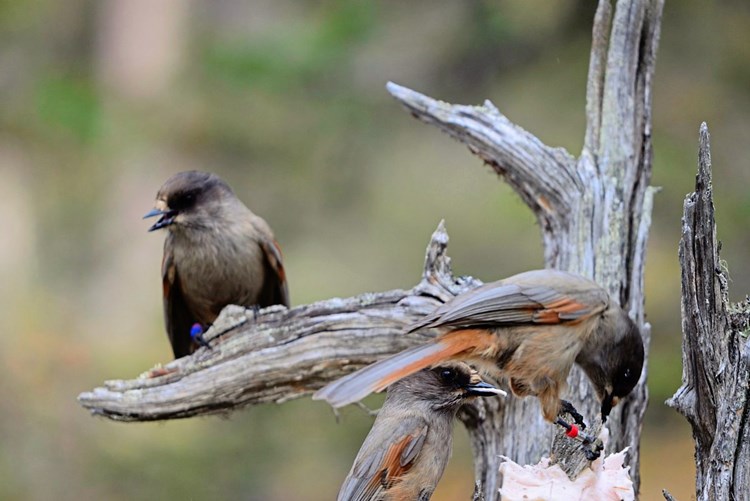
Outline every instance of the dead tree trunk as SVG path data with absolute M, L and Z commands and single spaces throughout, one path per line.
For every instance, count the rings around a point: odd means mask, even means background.
M 552 148 L 511 122 L 488 100 L 483 106 L 449 105 L 392 83 L 387 88 L 416 118 L 435 125 L 466 145 L 504 178 L 533 210 L 541 226 L 546 266 L 577 272 L 597 280 L 639 323 L 647 346 L 651 334 L 643 316 L 643 275 L 646 244 L 651 217 L 653 191 L 648 185 L 651 174 L 651 90 L 663 0 L 618 0 L 614 8 L 609 0 L 600 0 L 595 16 L 587 92 L 587 124 L 582 154 L 576 159 L 561 148 Z M 402 336 L 401 328 L 452 296 L 478 284 L 473 279 L 454 280 L 444 251 L 448 236 L 440 226 L 430 242 L 423 279 L 413 290 L 369 294 L 347 299 L 334 299 L 289 310 L 269 308 L 251 323 L 245 310 L 226 310 L 207 337 L 224 336 L 217 349 L 175 361 L 133 381 L 107 381 L 106 386 L 80 396 L 81 403 L 95 413 L 121 420 L 167 419 L 223 411 L 248 403 L 279 402 L 302 396 L 355 369 L 421 341 L 419 336 Z M 535 399 L 511 399 L 489 403 L 463 414 L 474 448 L 476 474 L 488 501 L 498 499 L 500 454 L 524 464 L 538 461 L 543 454 L 550 454 L 572 475 L 586 463 L 576 444 L 555 438 L 556 430 L 543 420 Z M 612 436 L 607 452 L 631 446 L 630 466 L 636 489 L 638 485 L 639 435 L 647 400 L 645 373 L 633 394 L 612 413 L 607 425 Z M 568 397 L 587 416 L 598 415 L 595 394 L 581 371 L 572 371 Z
M 643 316 L 643 277 L 646 242 L 651 219 L 653 189 L 648 186 L 651 173 L 651 88 L 663 1 L 618 1 L 614 10 L 609 1 L 600 1 L 595 17 L 587 93 L 587 126 L 583 150 L 577 160 L 563 149 L 546 147 L 540 140 L 507 120 L 489 100 L 483 107 L 458 106 L 440 102 L 392 84 L 388 88 L 419 119 L 435 125 L 465 144 L 508 182 L 535 213 L 542 229 L 546 266 L 591 276 L 627 309 L 640 326 L 647 346 L 651 331 Z M 474 443 L 476 474 L 484 482 L 487 499 L 495 499 L 499 483 L 496 473 L 503 454 L 522 464 L 534 463 L 550 450 L 568 473 L 577 473 L 585 463 L 581 453 L 570 449 L 570 441 L 552 441 L 556 431 L 541 420 L 537 403 L 530 398 L 506 403 L 482 402 L 486 409 L 484 420 L 465 419 Z M 612 438 L 607 452 L 630 446 L 632 474 L 637 490 L 640 428 L 647 401 L 646 372 L 632 396 L 608 420 Z M 595 395 L 582 373 L 575 369 L 569 380 L 571 400 L 582 403 L 583 415 L 596 416 Z
M 695 192 L 685 198 L 679 256 L 682 272 L 682 293 L 683 367 L 682 385 L 667 404 L 685 416 L 692 426 L 696 452 L 696 500 L 750 500 L 750 366 L 750 298 L 739 304 L 730 306 L 728 302 L 728 277 L 726 268 L 719 258 L 720 245 L 717 241 L 711 181 L 711 163 L 708 128 L 704 122 L 700 130 L 699 161 Z

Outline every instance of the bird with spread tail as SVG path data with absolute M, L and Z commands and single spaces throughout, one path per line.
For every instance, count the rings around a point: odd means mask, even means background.
M 395 382 L 388 388 L 386 399 L 339 492 L 338 501 L 428 501 L 439 481 L 451 455 L 453 421 L 460 406 L 476 397 L 503 396 L 505 392 L 483 381 L 471 367 L 462 362 L 448 362 L 432 369 L 424 369 Z
M 163 300 L 165 326 L 176 359 L 193 353 L 200 344 L 204 344 L 202 333 L 216 318 L 224 306 L 231 304 L 256 308 L 279 304 L 289 307 L 289 295 L 281 251 L 268 224 L 244 205 L 235 195 L 227 183 L 214 174 L 196 171 L 189 171 L 176 174 L 167 180 L 158 191 L 154 209 L 147 213 L 143 218 L 160 217 L 148 230 L 167 229 L 162 265 Z
M 489 283 L 457 296 L 411 327 L 408 332 L 436 328 L 444 331 L 434 339 L 375 363 L 329 384 L 314 395 L 314 399 L 324 399 L 337 408 L 357 401 L 374 391 L 379 391 L 416 371 L 455 359 L 466 361 L 491 376 L 506 379 L 515 396 L 533 395 L 539 399 L 544 419 L 568 427 L 557 416 L 563 411 L 571 413 L 579 424 L 583 425 L 582 418 L 569 403 L 559 398 L 574 363 L 581 367 L 591 382 L 601 405 L 601 415 L 604 420 L 619 400 L 628 395 L 639 381 L 644 361 L 644 347 L 639 329 L 624 310 L 595 282 L 571 273 L 548 269 L 525 272 L 500 281 Z

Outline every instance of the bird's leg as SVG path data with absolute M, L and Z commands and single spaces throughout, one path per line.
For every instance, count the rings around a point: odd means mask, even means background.
M 190 333 L 190 338 L 200 346 L 212 349 L 208 341 L 204 338 L 204 334 L 214 325 L 210 323 L 205 325 L 205 326 L 199 323 L 194 323 L 191 328 Z M 246 308 L 251 311 L 253 317 L 251 322 L 255 322 L 257 319 L 258 313 L 261 309 L 260 305 L 254 304 Z M 216 333 L 212 336 L 213 341 L 217 339 L 227 332 L 228 332 L 235 326 L 233 326 L 223 331 Z
M 572 403 L 566 400 L 560 399 L 560 414 L 566 413 L 570 415 L 573 419 L 575 424 L 579 426 L 581 430 L 585 430 L 586 426 L 584 422 L 583 417 L 572 404 Z
M 378 416 L 379 409 L 377 409 L 373 410 L 369 408 L 360 401 L 354 403 L 356 405 L 361 409 L 366 412 L 369 416 L 374 417 Z
M 586 427 L 583 417 L 569 401 L 561 399 L 561 407 L 560 414 L 567 413 L 573 418 L 575 425 L 569 424 L 560 418 L 555 422 L 566 429 L 566 435 L 573 438 L 577 437 L 582 441 L 583 450 L 587 460 L 592 461 L 599 457 L 603 448 L 602 441 L 590 435 L 582 432 Z M 574 426 L 576 425 L 580 426 L 580 431 Z M 591 448 L 587 447 L 591 444 Z
M 332 411 L 334 415 L 336 424 L 340 424 L 341 422 L 341 416 L 337 408 L 331 407 Z
M 580 439 L 582 447 L 587 460 L 592 461 L 599 457 L 603 448 L 601 441 L 590 435 L 581 431 L 576 424 L 570 424 L 561 418 L 558 418 L 555 423 L 565 428 L 567 436 L 574 439 Z M 587 447 L 593 444 L 591 448 Z
M 246 308 L 251 311 L 252 311 L 253 315 L 253 322 L 255 322 L 257 318 L 258 314 L 261 309 L 260 305 L 256 304 L 254 304 Z
M 198 323 L 194 323 L 191 328 L 190 332 L 190 336 L 192 340 L 198 343 L 199 345 L 208 349 L 212 349 L 208 342 L 204 339 L 203 335 L 205 331 L 202 325 Z

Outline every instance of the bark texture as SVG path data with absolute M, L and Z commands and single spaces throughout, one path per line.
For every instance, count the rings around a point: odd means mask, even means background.
M 194 354 L 151 369 L 136 379 L 105 381 L 104 386 L 79 395 L 79 402 L 93 413 L 120 421 L 146 421 L 171 419 L 226 412 L 248 404 L 280 403 L 309 394 L 335 379 L 384 357 L 425 341 L 429 334 L 403 336 L 403 329 L 448 299 L 481 283 L 469 277 L 453 278 L 446 250 L 448 236 L 441 221 L 428 246 L 422 280 L 412 290 L 395 290 L 378 293 L 368 293 L 346 299 L 334 298 L 288 310 L 282 306 L 274 306 L 256 312 L 237 306 L 227 306 L 204 337 L 214 348 L 210 350 L 201 349 Z
M 651 130 L 651 89 L 663 2 L 659 0 L 620 0 L 613 6 L 610 1 L 601 0 L 595 13 L 587 92 L 587 125 L 582 153 L 577 159 L 561 148 L 547 147 L 536 137 L 511 122 L 488 100 L 481 106 L 462 106 L 441 102 L 392 83 L 387 88 L 416 118 L 436 126 L 464 144 L 503 177 L 519 194 L 536 215 L 542 230 L 546 266 L 576 272 L 594 279 L 625 307 L 640 327 L 648 348 L 651 327 L 644 321 L 643 276 L 654 189 L 649 187 L 652 159 Z M 482 402 L 481 419 L 463 416 L 474 444 L 476 476 L 484 482 L 486 499 L 496 499 L 500 480 L 496 473 L 503 454 L 522 464 L 534 463 L 549 452 L 571 476 L 577 474 L 587 462 L 572 443 L 540 419 L 539 406 L 533 399 L 512 399 L 506 403 Z M 636 490 L 639 484 L 639 436 L 648 397 L 645 369 L 639 384 L 630 397 L 615 410 L 608 421 L 611 439 L 606 453 L 630 447 L 630 466 Z M 587 416 L 596 416 L 596 396 L 582 372 L 574 368 L 569 381 L 568 397 Z
M 600 0 L 595 14 L 586 103 L 587 125 L 581 154 L 577 159 L 561 148 L 552 148 L 510 121 L 489 100 L 482 106 L 449 105 L 392 83 L 387 90 L 417 118 L 435 126 L 468 146 L 518 192 L 540 222 L 546 266 L 576 272 L 595 279 L 626 309 L 641 328 L 647 348 L 651 332 L 643 313 L 643 276 L 646 245 L 654 190 L 648 186 L 651 174 L 651 88 L 663 0 Z M 433 309 L 437 304 L 480 283 L 470 278 L 454 279 L 445 252 L 448 237 L 441 224 L 429 245 L 423 279 L 414 289 L 368 294 L 346 299 L 333 299 L 289 310 L 274 308 L 264 309 L 252 323 L 247 321 L 253 314 L 234 307 L 224 312 L 208 335 L 225 337 L 216 349 L 173 362 L 132 381 L 112 381 L 78 398 L 93 413 L 120 420 L 168 419 L 224 411 L 249 403 L 279 402 L 305 395 L 342 375 L 424 340 L 419 336 L 401 336 L 402 327 Z M 485 401 L 460 413 L 473 442 L 476 475 L 487 501 L 498 500 L 500 455 L 528 465 L 535 462 L 548 453 L 573 476 L 587 464 L 578 447 L 543 420 L 536 399 L 512 399 Z M 607 453 L 629 446 L 631 472 L 637 489 L 640 429 L 647 401 L 645 369 L 640 382 L 630 397 L 614 410 L 607 424 L 611 433 Z M 586 417 L 598 415 L 598 401 L 584 374 L 576 369 L 570 374 L 568 397 Z
M 728 276 L 725 264 L 719 260 L 720 245 L 717 241 L 711 181 L 711 161 L 708 128 L 704 122 L 700 129 L 699 161 L 695 192 L 685 198 L 679 255 L 682 271 L 682 294 L 683 366 L 682 385 L 667 404 L 685 416 L 692 426 L 696 452 L 696 500 L 750 500 L 750 409 L 748 405 L 750 388 L 750 297 L 740 304 L 730 305 L 728 301 Z

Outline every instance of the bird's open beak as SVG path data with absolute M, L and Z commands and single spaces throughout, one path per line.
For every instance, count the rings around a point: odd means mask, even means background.
M 618 403 L 619 399 L 615 398 L 612 393 L 607 392 L 602 400 L 601 411 L 602 419 L 603 423 L 606 420 L 612 409 Z
M 466 392 L 465 397 L 471 397 L 475 396 L 477 397 L 500 396 L 507 396 L 507 392 L 497 388 L 490 384 L 483 381 L 470 384 L 465 387 Z
M 159 220 L 153 225 L 148 229 L 149 232 L 163 228 L 168 226 L 174 223 L 174 220 L 178 212 L 172 210 L 166 209 L 154 208 L 143 216 L 143 219 L 152 218 L 150 217 L 160 216 Z

